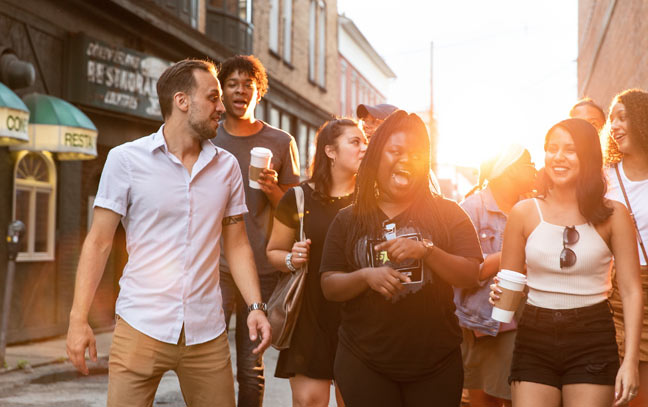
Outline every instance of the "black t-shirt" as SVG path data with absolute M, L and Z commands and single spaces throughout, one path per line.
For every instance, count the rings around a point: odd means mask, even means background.
M 397 380 L 408 380 L 433 372 L 436 365 L 458 347 L 463 338 L 454 312 L 453 293 L 451 286 L 425 266 L 423 283 L 408 285 L 397 298 L 388 301 L 380 294 L 370 289 L 342 305 L 339 341 L 369 366 Z M 348 241 L 355 221 L 352 206 L 340 211 L 329 228 L 324 248 L 320 272 L 334 271 L 351 272 L 370 265 L 367 253 L 367 236 L 356 242 Z M 453 201 L 439 198 L 437 202 L 439 212 L 449 233 L 447 241 L 433 241 L 437 246 L 448 253 L 464 257 L 481 259 L 482 255 L 476 232 L 467 214 Z M 433 238 L 411 223 L 404 212 L 389 221 L 396 223 L 396 236 L 417 233 L 427 239 Z M 382 221 L 389 220 L 381 211 Z
M 339 210 L 347 206 L 352 202 L 353 196 L 329 197 L 318 196 L 307 183 L 302 183 L 301 187 L 304 191 L 304 233 L 311 242 L 304 294 L 300 310 L 289 348 L 281 351 L 277 363 L 276 376 L 287 378 L 299 374 L 313 378 L 329 380 L 333 378 L 333 364 L 338 341 L 337 331 L 340 319 L 340 303 L 325 300 L 321 288 L 319 270 L 324 242 L 328 228 Z M 277 206 L 274 220 L 282 223 L 298 232 L 299 220 L 296 207 L 295 188 L 291 188 L 284 195 Z

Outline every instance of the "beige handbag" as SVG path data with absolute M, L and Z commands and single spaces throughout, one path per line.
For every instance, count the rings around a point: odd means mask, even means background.
M 271 297 L 268 302 L 268 319 L 270 323 L 272 331 L 272 346 L 278 350 L 287 349 L 290 345 L 291 338 L 297 321 L 306 281 L 307 265 L 306 263 L 295 272 L 282 273 L 279 281 Z M 304 192 L 302 187 L 298 186 L 293 188 L 294 189 L 299 220 L 299 241 L 306 240 L 303 229 L 304 205 Z

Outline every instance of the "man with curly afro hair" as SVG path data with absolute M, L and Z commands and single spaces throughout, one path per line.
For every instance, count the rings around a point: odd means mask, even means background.
M 300 168 L 296 143 L 292 135 L 255 118 L 255 107 L 268 90 L 268 81 L 265 69 L 259 60 L 251 55 L 238 55 L 225 60 L 222 64 L 219 75 L 223 90 L 222 100 L 225 107 L 225 117 L 211 142 L 236 156 L 243 177 L 246 201 L 249 212 L 243 216 L 258 272 L 263 303 L 258 305 L 264 308 L 275 287 L 280 273 L 270 263 L 266 255 L 266 247 L 272 227 L 273 211 L 286 190 L 299 183 Z M 256 346 L 250 338 L 246 321 L 249 310 L 233 280 L 226 261 L 221 260 L 220 266 L 223 301 L 226 323 L 236 309 L 236 330 L 237 380 L 239 385 L 238 406 L 262 406 L 264 391 L 264 379 L 262 355 L 251 353 Z M 249 175 L 250 151 L 256 147 L 264 147 L 272 152 L 270 168 L 262 170 L 258 180 L 250 185 Z

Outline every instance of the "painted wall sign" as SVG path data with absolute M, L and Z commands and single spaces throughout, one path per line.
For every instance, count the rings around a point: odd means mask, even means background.
M 5 107 L 0 107 L 0 137 L 15 140 L 17 143 L 22 142 L 27 142 L 29 139 L 28 132 L 29 116 L 28 112 L 12 109 Z
M 158 78 L 172 62 L 164 60 L 126 48 L 117 47 L 81 34 L 70 37 L 69 44 L 70 65 L 68 72 L 68 95 L 67 99 L 74 102 L 154 120 L 162 121 L 156 88 Z

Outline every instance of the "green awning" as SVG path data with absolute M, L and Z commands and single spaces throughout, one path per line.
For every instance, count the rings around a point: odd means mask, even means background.
M 32 93 L 24 96 L 24 101 L 30 111 L 29 126 L 29 135 L 30 141 L 28 146 L 20 146 L 25 149 L 41 151 L 45 150 L 56 153 L 59 160 L 83 160 L 96 158 L 97 154 L 96 148 L 97 134 L 97 129 L 90 119 L 79 109 L 66 101 L 53 96 L 36 93 Z
M 17 145 L 29 142 L 28 125 L 30 113 L 24 102 L 10 89 L 0 81 L 0 145 Z

